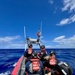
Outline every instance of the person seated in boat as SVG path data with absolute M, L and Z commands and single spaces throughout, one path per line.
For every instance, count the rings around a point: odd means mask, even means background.
M 57 63 L 56 55 L 55 51 L 51 51 L 49 55 L 50 55 L 49 62 L 51 68 L 53 69 Z
M 39 59 L 42 61 L 43 65 L 45 61 L 44 57 L 47 56 L 47 52 L 44 45 L 41 45 L 40 48 L 40 52 L 38 52 L 38 55 Z
M 45 65 L 45 70 L 46 70 L 48 75 L 66 75 L 64 74 L 68 75 L 72 75 L 72 70 L 70 66 L 66 63 L 64 62 L 60 62 L 57 60 L 55 51 L 52 51 L 50 52 L 48 57 L 45 57 L 46 60 L 47 58 L 46 64 L 48 65 Z M 63 72 L 63 70 L 64 70 L 64 71 Z
M 33 47 L 32 44 L 28 44 L 28 49 L 25 51 L 24 56 L 26 61 L 30 60 L 31 57 L 33 52 L 34 52 L 32 48 Z
M 33 51 L 32 56 L 30 60 L 30 62 L 29 60 L 26 64 L 26 70 L 25 68 L 26 75 L 35 75 L 33 74 L 38 75 L 44 75 L 43 72 L 44 74 L 43 69 L 43 65 L 41 61 L 39 59 L 36 52 L 34 52 Z
M 52 50 L 51 52 L 50 50 L 49 57 L 47 59 L 51 65 L 54 64 L 56 64 L 57 61 L 56 56 L 56 52 Z M 54 60 L 55 63 L 53 63 Z
M 43 65 L 44 65 L 44 70 L 47 75 L 54 75 L 56 74 L 52 74 L 51 70 L 50 61 L 49 63 L 50 59 L 54 57 L 55 59 L 55 52 L 53 51 L 51 51 L 50 54 L 44 57 L 44 60 L 46 60 Z
M 60 70 L 59 66 L 57 64 L 58 62 L 56 58 L 56 54 L 55 51 L 52 50 L 49 54 L 49 55 L 44 58 L 44 59 L 48 60 L 44 63 L 47 63 L 45 65 L 45 69 L 48 74 L 49 75 L 61 75 L 62 73 Z

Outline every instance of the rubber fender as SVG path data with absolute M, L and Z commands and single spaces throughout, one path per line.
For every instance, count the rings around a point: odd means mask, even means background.
M 72 75 L 72 69 L 69 64 L 68 64 L 64 62 L 61 64 L 60 65 L 61 70 L 64 75 Z

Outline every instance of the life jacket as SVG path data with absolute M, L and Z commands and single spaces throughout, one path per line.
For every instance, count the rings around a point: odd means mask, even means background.
M 32 65 L 32 69 L 33 71 L 37 71 L 40 70 L 40 64 L 39 59 L 31 59 Z
M 51 66 L 57 65 L 56 64 L 56 58 L 50 58 L 49 63 Z

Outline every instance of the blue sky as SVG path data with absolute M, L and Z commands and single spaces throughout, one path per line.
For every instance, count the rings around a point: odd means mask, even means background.
M 46 47 L 47 48 L 75 48 L 75 0 L 0 0 L 0 46 L 1 50 L 3 48 L 24 48 L 24 39 L 25 41 L 24 36 L 24 25 L 26 28 L 26 32 L 27 36 L 30 36 L 32 38 L 37 38 L 36 33 L 38 30 L 40 26 L 42 20 L 42 45 L 43 43 Z M 36 45 L 35 47 L 37 47 Z

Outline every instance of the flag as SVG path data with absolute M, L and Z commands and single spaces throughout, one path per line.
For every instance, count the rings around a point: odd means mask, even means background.
M 39 36 L 40 38 L 41 33 L 39 30 L 37 33 L 38 38 Z

